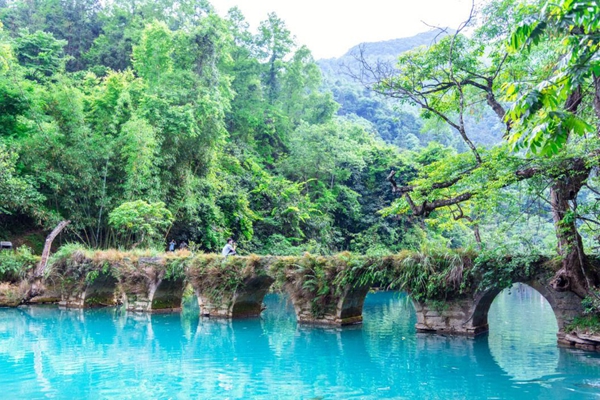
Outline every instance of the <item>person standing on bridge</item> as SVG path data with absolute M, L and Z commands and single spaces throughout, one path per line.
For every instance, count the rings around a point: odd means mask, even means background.
M 235 255 L 237 254 L 235 248 L 236 248 L 236 244 L 232 238 L 227 238 L 227 243 L 224 247 L 222 251 L 222 256 L 226 257 L 231 255 Z

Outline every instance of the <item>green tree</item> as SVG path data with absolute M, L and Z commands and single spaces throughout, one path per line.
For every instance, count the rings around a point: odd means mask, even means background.
M 15 167 L 17 159 L 17 154 L 8 150 L 0 141 L 0 197 L 2 200 L 0 204 L 0 214 L 9 214 L 19 212 L 34 214 L 36 209 L 41 206 L 43 198 L 35 189 L 31 183 L 19 176 Z
M 401 198 L 394 207 L 393 212 L 410 214 L 425 218 L 438 217 L 441 210 L 446 210 L 457 220 L 467 220 L 477 233 L 477 223 L 508 188 L 525 179 L 542 179 L 550 188 L 548 199 L 558 241 L 558 251 L 563 259 L 563 267 L 556 275 L 552 283 L 557 290 L 571 290 L 584 298 L 588 288 L 598 283 L 598 274 L 586 259 L 576 222 L 577 195 L 585 184 L 597 157 L 589 153 L 589 148 L 596 148 L 596 138 L 586 143 L 572 141 L 559 156 L 552 158 L 524 158 L 519 154 L 509 154 L 501 147 L 489 150 L 476 148 L 464 118 L 474 104 L 485 102 L 506 125 L 507 134 L 513 142 L 527 137 L 534 148 L 543 144 L 549 134 L 540 132 L 557 129 L 558 135 L 585 130 L 588 125 L 578 112 L 583 97 L 578 85 L 572 87 L 557 85 L 548 79 L 548 74 L 553 75 L 564 53 L 556 52 L 557 46 L 570 43 L 571 39 L 567 31 L 558 32 L 558 36 L 548 36 L 542 41 L 538 27 L 545 26 L 547 22 L 535 22 L 518 27 L 511 43 L 523 43 L 527 36 L 540 42 L 537 51 L 528 54 L 507 51 L 508 32 L 498 30 L 498 25 L 493 21 L 489 27 L 486 23 L 470 40 L 457 32 L 427 49 L 419 49 L 400 56 L 397 73 L 392 75 L 364 64 L 365 72 L 373 74 L 377 81 L 376 90 L 420 107 L 424 117 L 439 119 L 456 131 L 467 145 L 469 152 L 455 155 L 421 168 L 420 178 L 405 186 L 398 186 L 392 176 L 390 180 L 394 190 Z M 541 10 L 534 4 L 505 1 L 489 7 L 485 18 L 494 21 L 496 15 L 514 22 L 526 20 L 551 21 L 556 11 L 547 14 L 544 10 L 558 7 L 569 8 L 568 17 L 584 26 L 592 17 L 585 14 L 590 10 L 577 2 L 566 1 L 557 6 L 550 4 Z M 508 114 L 501 100 L 503 87 L 514 100 L 514 93 L 524 94 Z M 557 141 L 548 141 L 545 150 L 556 151 L 561 143 L 567 143 L 567 136 Z M 531 83 L 536 87 L 532 92 L 523 91 Z M 567 75 L 577 77 L 576 70 L 571 70 Z M 592 78 L 592 68 L 583 77 Z M 563 64 L 574 58 L 567 56 Z M 499 32 L 506 36 L 498 38 Z
M 125 247 L 136 247 L 140 245 L 144 245 L 148 246 L 159 245 L 165 231 L 172 222 L 173 217 L 169 210 L 165 209 L 165 204 L 161 202 L 152 203 L 148 203 L 142 200 L 138 200 L 124 203 L 109 213 L 109 224 L 117 230 Z
M 42 31 L 55 37 L 65 43 L 65 52 L 69 57 L 65 60 L 67 71 L 76 71 L 84 69 L 88 63 L 82 56 L 88 50 L 100 32 L 100 23 L 98 15 L 101 6 L 101 2 L 97 0 L 81 0 L 75 1 L 45 0 L 9 1 L 0 14 L 0 19 L 11 32 L 13 36 L 21 36 L 23 31 L 37 32 Z
M 267 20 L 261 22 L 259 26 L 259 32 L 255 41 L 258 49 L 258 56 L 262 59 L 266 61 L 267 68 L 264 75 L 264 79 L 267 93 L 267 97 L 272 104 L 278 96 L 280 88 L 280 76 L 283 65 L 283 59 L 290 51 L 294 45 L 294 40 L 290 32 L 285 25 L 284 21 L 279 18 L 275 13 L 269 13 Z
M 40 31 L 30 34 L 23 34 L 16 40 L 16 53 L 19 63 L 26 69 L 27 77 L 41 81 L 46 80 L 56 74 L 64 71 L 66 59 L 63 49 L 68 43 L 63 40 L 57 40 L 52 34 Z
M 584 297 L 592 287 L 600 284 L 600 273 L 589 263 L 577 225 L 578 218 L 584 218 L 577 211 L 577 196 L 586 183 L 597 164 L 598 133 L 600 129 L 600 63 L 598 59 L 600 48 L 600 23 L 597 17 L 600 12 L 600 5 L 595 1 L 574 1 L 548 2 L 527 21 L 516 29 L 511 37 L 510 46 L 511 51 L 525 51 L 532 58 L 549 43 L 553 44 L 553 53 L 547 65 L 553 67 L 542 69 L 527 79 L 505 85 L 507 98 L 515 102 L 507 117 L 514 128 L 507 138 L 517 148 L 525 148 L 530 152 L 545 155 L 554 154 L 551 172 L 552 181 L 550 200 L 558 241 L 558 252 L 563 258 L 562 268 L 557 274 L 553 282 L 555 289 L 572 290 Z M 577 140 L 577 136 L 592 134 L 589 140 Z

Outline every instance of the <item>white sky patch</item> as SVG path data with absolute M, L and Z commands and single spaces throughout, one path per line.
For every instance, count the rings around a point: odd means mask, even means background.
M 349 48 L 360 43 L 388 40 L 411 36 L 432 29 L 425 24 L 456 29 L 460 24 L 468 18 L 472 3 L 472 0 L 371 0 L 365 1 L 349 0 L 210 0 L 219 14 L 224 15 L 232 6 L 238 6 L 254 32 L 261 21 L 266 19 L 269 12 L 274 12 L 285 22 L 287 27 L 295 37 L 297 44 L 308 46 L 316 59 L 338 57 L 344 54 Z

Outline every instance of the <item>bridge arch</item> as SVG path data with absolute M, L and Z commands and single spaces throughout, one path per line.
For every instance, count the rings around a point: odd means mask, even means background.
M 118 281 L 112 274 L 105 272 L 98 272 L 94 278 L 83 278 L 73 284 L 63 287 L 59 304 L 60 307 L 69 308 L 94 308 L 118 305 Z
M 109 306 L 115 306 L 118 302 L 117 289 L 118 281 L 112 274 L 106 273 L 100 273 L 97 278 L 93 280 L 93 282 L 87 285 L 82 295 L 82 308 L 104 307 Z
M 537 291 L 550 305 L 556 318 L 559 332 L 563 331 L 565 326 L 572 322 L 574 317 L 581 314 L 581 300 L 578 296 L 571 292 L 558 292 L 552 288 L 547 283 L 547 279 L 532 279 L 530 280 L 518 280 L 513 283 L 520 283 L 525 284 Z M 475 296 L 474 307 L 472 314 L 472 325 L 477 326 L 486 327 L 486 331 L 489 330 L 488 323 L 488 315 L 491 305 L 494 300 L 503 289 L 494 288 Z
M 151 310 L 153 312 L 163 312 L 180 311 L 185 286 L 184 277 L 171 279 L 162 279 L 158 281 L 156 286 L 150 288 Z
M 427 332 L 441 334 L 449 334 L 475 336 L 489 332 L 488 317 L 488 312 L 493 301 L 502 289 L 498 288 L 491 289 L 468 296 L 457 299 L 440 302 L 422 302 L 414 301 L 417 317 L 416 328 L 418 332 Z M 516 280 L 515 283 L 525 283 L 540 293 L 549 303 L 557 321 L 559 343 L 565 335 L 564 328 L 582 313 L 581 299 L 572 292 L 558 292 L 549 286 L 547 277 L 542 276 L 531 279 Z
M 200 311 L 200 315 L 209 317 L 222 318 L 235 318 L 258 317 L 262 311 L 264 297 L 268 292 L 275 279 L 267 275 L 258 275 L 254 274 L 246 278 L 234 289 L 223 290 L 216 295 L 213 287 L 204 287 L 201 281 L 197 278 L 193 277 L 190 282 L 196 294 Z
M 232 302 L 231 317 L 235 318 L 258 317 L 263 309 L 263 299 L 268 292 L 274 280 L 271 276 L 264 275 L 252 277 L 246 280 L 242 286 L 237 290 L 233 297 Z

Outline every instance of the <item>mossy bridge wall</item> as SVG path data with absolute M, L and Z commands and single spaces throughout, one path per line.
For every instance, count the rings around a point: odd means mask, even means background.
M 367 294 L 372 287 L 406 291 L 411 295 L 417 317 L 416 329 L 420 332 L 472 336 L 488 332 L 488 311 L 493 300 L 501 290 L 519 281 L 536 289 L 550 304 L 556 316 L 559 328 L 558 343 L 573 344 L 564 328 L 582 313 L 581 300 L 573 293 L 555 291 L 548 283 L 556 268 L 551 261 L 542 257 L 481 259 L 477 255 L 464 253 L 428 255 L 406 252 L 394 256 L 376 257 L 358 256 L 346 253 L 326 257 L 309 255 L 298 257 L 253 256 L 224 258 L 213 254 L 193 255 L 187 252 L 175 253 L 162 256 L 146 256 L 114 252 L 93 252 L 80 250 L 55 260 L 45 278 L 45 290 L 43 295 L 33 298 L 31 302 L 58 302 L 60 306 L 74 308 L 122 305 L 129 311 L 153 313 L 179 311 L 186 285 L 191 286 L 198 299 L 201 315 L 219 318 L 258 317 L 263 309 L 263 297 L 270 291 L 286 292 L 293 304 L 298 323 L 340 326 L 361 323 L 363 304 Z

